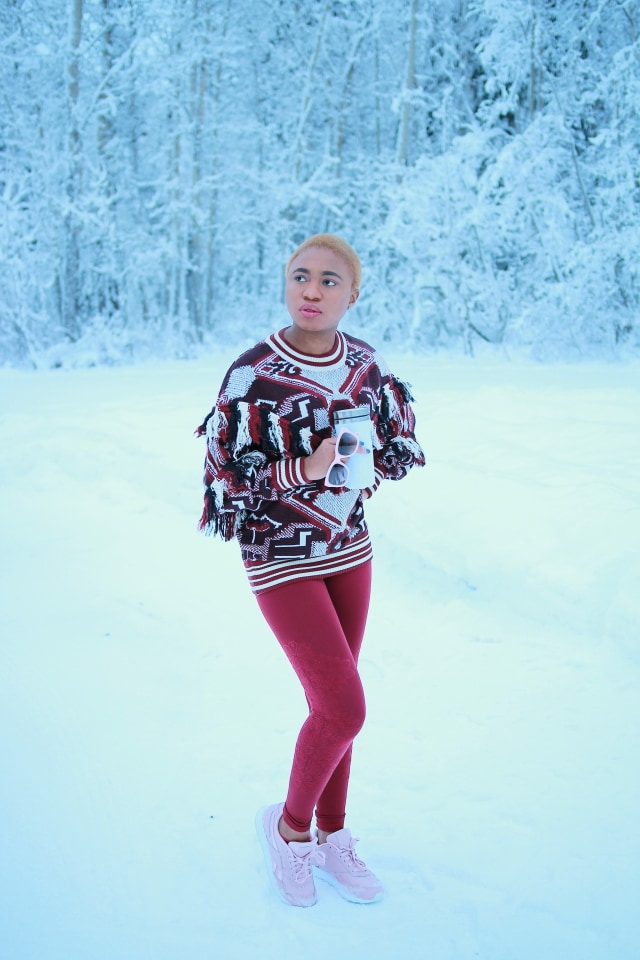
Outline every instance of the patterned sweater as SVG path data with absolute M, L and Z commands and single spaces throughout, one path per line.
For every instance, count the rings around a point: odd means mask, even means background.
M 287 343 L 282 332 L 273 334 L 240 356 L 226 373 L 216 404 L 196 432 L 207 437 L 205 468 L 205 504 L 199 528 L 228 540 L 237 537 L 253 591 L 258 593 L 292 580 L 334 574 L 366 562 L 372 554 L 364 513 L 362 491 L 326 487 L 323 480 L 307 481 L 303 461 L 332 432 L 334 412 L 367 405 L 372 418 L 375 483 L 368 493 L 373 493 L 382 479 L 401 480 L 412 466 L 426 462 L 413 433 L 415 423 L 408 386 L 392 376 L 382 358 L 365 342 L 337 331 L 333 351 L 320 357 L 301 353 Z

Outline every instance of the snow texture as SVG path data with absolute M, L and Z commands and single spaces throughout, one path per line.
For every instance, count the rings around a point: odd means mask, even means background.
M 361 840 L 358 851 L 385 882 L 388 897 L 377 906 L 354 907 L 323 884 L 318 905 L 305 911 L 280 904 L 268 885 L 253 828 L 255 809 L 284 797 L 293 743 L 305 713 L 304 696 L 247 588 L 237 548 L 197 534 L 204 445 L 191 434 L 213 399 L 231 353 L 210 360 L 74 371 L 0 372 L 1 433 L 0 508 L 2 535 L 0 708 L 2 753 L 0 955 L 7 960 L 321 960 L 361 956 L 415 960 L 631 960 L 638 946 L 640 660 L 639 656 L 640 365 L 556 365 L 394 357 L 392 367 L 414 384 L 418 430 L 430 463 L 400 484 L 386 483 L 367 506 L 375 553 L 375 594 L 361 664 L 370 713 L 355 748 L 348 825 Z

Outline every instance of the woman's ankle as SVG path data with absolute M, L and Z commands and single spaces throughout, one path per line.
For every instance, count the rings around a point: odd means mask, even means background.
M 279 834 L 286 843 L 295 842 L 309 842 L 311 838 L 310 832 L 303 833 L 296 831 L 289 827 L 285 820 L 281 816 L 278 826 Z

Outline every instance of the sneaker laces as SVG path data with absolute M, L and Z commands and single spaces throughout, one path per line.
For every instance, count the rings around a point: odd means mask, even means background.
M 349 847 L 335 846 L 340 858 L 350 871 L 369 872 L 365 864 L 355 853 L 355 846 L 359 838 L 351 837 L 349 843 Z
M 295 854 L 293 850 L 289 850 L 290 856 L 289 858 L 294 881 L 299 884 L 303 883 L 307 880 L 311 873 L 311 850 L 302 855 Z

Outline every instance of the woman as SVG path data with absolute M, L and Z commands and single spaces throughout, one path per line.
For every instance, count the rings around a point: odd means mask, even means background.
M 383 894 L 382 884 L 355 854 L 355 840 L 344 826 L 352 742 L 364 722 L 365 704 L 357 663 L 369 606 L 372 552 L 362 505 L 384 479 L 401 480 L 412 466 L 424 464 L 424 455 L 413 434 L 414 420 L 408 388 L 393 376 L 371 346 L 338 330 L 341 319 L 358 300 L 361 275 L 360 258 L 344 240 L 322 233 L 306 240 L 292 255 L 286 267 L 286 303 L 292 325 L 266 338 L 239 357 L 226 374 L 215 406 L 197 432 L 206 434 L 205 505 L 200 527 L 227 540 L 238 539 L 250 583 L 262 612 L 303 685 L 310 709 L 296 744 L 286 801 L 261 810 L 256 823 L 265 857 L 279 894 L 290 905 L 311 906 L 317 900 L 313 874 L 332 883 L 345 898 L 360 903 L 376 902 Z M 315 811 L 317 834 L 309 832 Z

